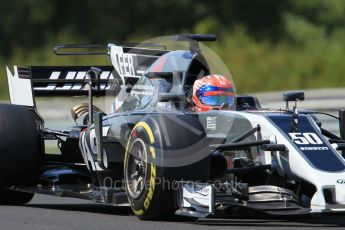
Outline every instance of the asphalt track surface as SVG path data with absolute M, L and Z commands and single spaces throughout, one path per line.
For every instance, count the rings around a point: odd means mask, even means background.
M 76 199 L 55 197 L 36 194 L 32 202 L 24 206 L 4 206 L 0 207 L 0 230 L 60 230 L 64 229 L 83 230 L 93 229 L 96 230 L 126 229 L 169 230 L 186 229 L 190 230 L 217 229 L 318 229 L 330 228 L 335 229 L 344 229 L 345 225 L 345 215 L 341 216 L 314 217 L 294 219 L 259 218 L 247 217 L 227 219 L 205 220 L 194 221 L 178 218 L 171 221 L 160 222 L 146 221 L 141 221 L 137 219 L 127 207 L 113 207 L 94 204 L 87 201 Z

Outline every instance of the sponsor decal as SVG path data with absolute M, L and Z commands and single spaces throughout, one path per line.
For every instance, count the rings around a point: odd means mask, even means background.
M 209 130 L 216 130 L 217 128 L 217 117 L 207 117 L 206 120 L 206 128 Z
M 345 179 L 338 179 L 336 182 L 340 184 L 345 184 Z
M 199 194 L 203 196 L 208 196 L 210 192 L 210 188 L 209 187 L 205 187 L 197 191 L 194 192 L 198 194 Z
M 122 54 L 118 53 L 120 54 L 115 54 L 116 60 L 112 63 L 116 63 L 115 67 L 118 72 L 120 75 L 136 77 L 133 64 L 133 55 L 127 54 Z
M 308 150 L 306 151 L 311 150 L 309 151 L 316 150 L 329 150 L 329 148 L 327 147 L 300 147 L 301 150 Z
M 315 123 L 309 116 L 305 115 L 300 115 L 298 118 L 298 131 L 291 131 L 291 115 L 281 115 L 277 116 L 276 115 L 272 116 L 269 116 L 269 119 L 284 133 L 289 136 L 291 141 L 299 152 L 308 162 L 311 165 L 316 169 L 328 172 L 339 172 L 345 170 L 345 165 L 343 160 L 340 156 L 331 146 L 328 142 L 322 135 L 319 131 Z M 293 152 L 293 149 L 289 150 Z
M 137 55 L 132 54 L 123 52 L 123 48 L 119 46 L 114 45 L 110 45 L 110 56 L 112 64 L 117 72 L 120 76 L 123 82 L 125 82 L 125 77 L 129 77 L 140 78 L 143 73 L 143 71 L 137 70 L 136 71 L 135 66 L 139 66 L 136 63 L 136 59 Z
M 326 146 L 321 146 L 319 145 L 324 145 L 324 143 L 321 139 L 316 133 L 308 132 L 304 133 L 300 133 L 296 132 L 297 133 L 289 133 L 289 135 L 295 144 L 299 146 L 300 145 L 305 145 L 307 146 L 299 147 L 301 151 L 316 151 L 314 150 L 326 151 L 330 149 Z
M 295 143 L 295 144 L 302 145 L 315 144 L 320 145 L 324 144 L 322 140 L 319 138 L 317 134 L 313 133 L 289 133 L 290 136 Z
M 60 85 L 59 87 L 57 83 L 49 83 L 49 80 L 65 79 L 68 80 L 84 80 L 86 77 L 86 71 L 52 71 L 47 81 L 48 85 L 44 87 L 36 87 L 34 86 L 33 90 L 50 90 L 48 91 L 54 90 L 58 91 L 59 90 L 87 90 L 84 87 L 86 83 L 74 83 L 70 83 L 58 84 Z M 103 71 L 100 76 L 101 81 L 102 80 L 107 80 L 114 79 L 114 77 L 111 72 L 112 71 Z M 106 83 L 101 83 L 100 87 L 102 90 L 107 89 L 111 86 L 110 85 Z
M 131 92 L 132 95 L 135 96 L 133 95 L 144 96 L 153 96 L 154 94 L 155 89 L 154 86 L 150 85 L 146 85 L 136 84 L 133 88 Z

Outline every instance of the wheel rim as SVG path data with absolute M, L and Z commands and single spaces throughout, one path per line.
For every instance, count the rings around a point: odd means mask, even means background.
M 132 198 L 135 199 L 139 198 L 143 191 L 144 191 L 145 183 L 147 175 L 147 152 L 146 145 L 142 139 L 138 138 L 132 143 L 129 149 L 129 155 L 127 160 L 126 169 L 126 175 L 125 175 L 127 191 Z

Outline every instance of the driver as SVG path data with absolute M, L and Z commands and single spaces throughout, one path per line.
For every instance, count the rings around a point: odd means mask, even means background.
M 214 109 L 218 110 L 221 109 L 229 109 L 234 108 L 235 96 L 233 85 L 230 80 L 221 75 L 213 74 L 201 78 L 195 81 L 193 87 L 192 104 L 192 110 L 198 112 L 208 111 Z

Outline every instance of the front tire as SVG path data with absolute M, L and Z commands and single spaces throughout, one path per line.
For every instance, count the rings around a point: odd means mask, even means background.
M 128 141 L 127 149 L 125 159 L 125 186 L 129 202 L 134 213 L 139 219 L 145 220 L 166 219 L 173 215 L 174 210 L 173 199 L 173 193 L 161 186 L 156 184 L 157 178 L 164 177 L 164 170 L 162 167 L 158 167 L 153 162 L 156 157 L 157 151 L 152 146 L 154 142 L 153 132 L 150 126 L 146 122 L 141 121 L 134 128 Z M 158 201 L 157 196 L 160 197 L 161 202 Z
M 145 116 L 133 129 L 128 139 L 124 162 L 124 170 L 125 188 L 129 202 L 134 213 L 139 219 L 146 220 L 164 220 L 172 218 L 176 209 L 175 200 L 176 181 L 192 179 L 205 180 L 209 179 L 209 167 L 208 146 L 203 129 L 200 123 L 193 118 L 185 116 L 181 116 L 173 114 L 167 115 L 156 115 Z M 195 152 L 200 152 L 201 158 L 194 162 L 186 165 L 169 165 L 169 160 L 190 154 L 194 150 L 189 147 L 195 145 Z M 191 133 L 188 128 L 183 126 L 183 121 L 194 127 Z M 163 133 L 171 138 L 169 145 L 165 141 L 166 137 L 161 134 Z M 166 127 L 168 131 L 163 131 L 161 127 Z M 198 135 L 192 133 L 196 132 Z M 200 132 L 195 131 L 200 130 Z

